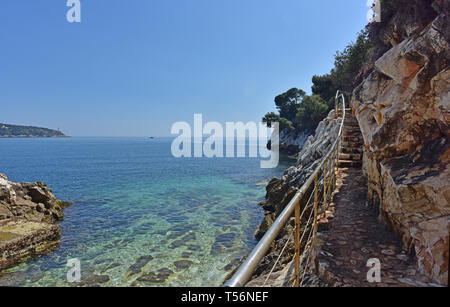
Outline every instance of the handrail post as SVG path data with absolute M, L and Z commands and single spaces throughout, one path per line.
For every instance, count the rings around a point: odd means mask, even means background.
M 327 186 L 329 186 L 327 182 L 328 178 L 327 177 L 327 162 L 326 160 L 323 166 L 323 171 L 324 175 L 323 178 L 323 195 L 324 195 L 323 199 L 324 207 L 328 206 L 327 205 Z M 332 157 L 330 157 L 329 159 L 331 162 Z M 331 175 L 331 169 L 329 169 L 330 171 L 330 177 Z
M 295 282 L 294 286 L 299 288 L 300 278 L 300 201 L 297 201 L 296 205 L 295 206 L 295 260 L 294 258 L 295 264 Z
M 338 103 L 339 95 L 340 91 L 338 90 L 335 97 L 335 117 L 337 120 L 338 116 Z
M 331 189 L 332 185 L 333 187 L 332 180 L 333 179 L 330 173 L 328 185 L 329 189 L 330 199 L 331 202 L 331 194 L 333 193 L 334 189 Z M 333 164 L 332 162 L 333 160 L 331 156 L 328 163 L 329 163 L 329 168 L 328 168 L 331 173 L 332 163 Z M 327 190 L 327 194 L 328 196 L 328 192 Z M 328 208 L 327 206 L 326 208 Z M 328 202 L 327 203 L 328 205 Z
M 337 178 L 338 164 L 338 160 L 337 158 L 339 154 L 337 146 L 334 153 L 333 167 L 334 176 L 333 181 L 333 190 L 337 189 L 336 188 Z
M 316 254 L 317 250 L 317 224 L 318 206 L 318 176 L 317 173 L 315 177 L 314 190 L 314 233 L 314 240 L 313 242 L 314 246 L 314 250 Z

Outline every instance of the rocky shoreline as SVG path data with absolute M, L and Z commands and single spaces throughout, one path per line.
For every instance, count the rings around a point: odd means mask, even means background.
M 41 182 L 31 183 L 17 183 L 9 181 L 6 175 L 0 173 L 0 271 L 10 267 L 30 257 L 44 253 L 58 246 L 60 235 L 59 227 L 56 223 L 64 219 L 63 210 L 69 203 L 58 200 L 46 184 Z
M 321 161 L 322 157 L 331 147 L 338 132 L 339 124 L 339 120 L 335 118 L 335 112 L 331 111 L 328 115 L 318 126 L 314 134 L 309 136 L 298 155 L 296 164 L 286 170 L 282 178 L 273 178 L 266 187 L 266 200 L 260 203 L 265 211 L 265 215 L 264 219 L 255 233 L 255 239 L 261 239 L 284 209 L 298 190 Z M 293 217 L 286 225 L 272 245 L 270 252 L 264 257 L 256 270 L 252 279 L 247 286 L 259 287 L 264 285 L 267 275 L 271 270 L 290 236 L 294 227 Z M 294 253 L 294 245 L 290 243 L 282 255 L 270 278 L 264 286 L 280 287 L 287 286 L 287 278 L 292 272 L 292 261 Z M 306 276 L 304 286 L 325 286 L 317 276 Z M 322 190 L 322 183 L 319 182 L 319 190 Z

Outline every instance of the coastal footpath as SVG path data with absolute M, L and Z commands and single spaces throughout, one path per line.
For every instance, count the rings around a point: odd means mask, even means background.
M 4 269 L 12 266 L 30 257 L 44 253 L 49 250 L 58 246 L 60 236 L 59 227 L 56 222 L 63 220 L 64 216 L 62 212 L 69 203 L 58 200 L 46 184 L 41 182 L 31 183 L 16 183 L 9 181 L 5 175 L 0 173 L 0 271 Z
M 368 63 L 367 73 L 353 92 L 351 102 L 352 112 L 362 136 L 362 168 L 361 175 L 352 169 L 340 169 L 337 191 L 330 210 L 320 223 L 318 235 L 322 242 L 318 255 L 320 263 L 333 263 L 337 266 L 311 268 L 311 276 L 306 276 L 304 286 L 366 285 L 354 282 L 364 271 L 358 269 L 360 260 L 345 254 L 349 251 L 378 253 L 381 260 L 391 264 L 391 268 L 384 267 L 384 280 L 392 285 L 448 285 L 450 205 L 449 129 L 450 103 L 450 5 L 448 0 L 418 0 L 414 1 L 387 1 L 383 7 L 382 23 L 368 25 L 372 60 Z M 326 152 L 336 126 L 331 115 L 318 126 L 315 136 L 310 137 L 299 154 L 296 165 L 287 170 L 282 178 L 273 178 L 267 186 L 266 201 L 261 203 L 265 211 L 265 218 L 255 235 L 257 239 L 261 238 L 305 181 Z M 288 243 L 294 223 L 290 220 L 260 264 L 248 286 L 287 286 L 292 272 L 294 245 L 292 240 Z M 343 244 L 331 253 L 329 246 Z M 346 265 L 354 271 L 341 270 Z M 366 238 L 380 237 L 372 242 Z M 357 243 L 367 244 L 357 248 Z M 319 196 L 322 188 L 319 181 Z M 392 265 L 396 260 L 400 264 Z

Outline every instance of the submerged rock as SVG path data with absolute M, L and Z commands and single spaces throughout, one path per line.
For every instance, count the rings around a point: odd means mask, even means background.
M 90 275 L 85 276 L 87 277 L 82 278 L 81 285 L 88 286 L 93 286 L 106 283 L 110 281 L 110 277 L 107 275 L 97 275 L 94 274 Z
M 187 245 L 188 250 L 193 251 L 201 251 L 202 249 L 200 245 L 198 244 L 191 244 Z
M 183 258 L 189 258 L 194 254 L 191 252 L 183 252 L 181 256 Z
M 174 264 L 176 268 L 180 270 L 189 268 L 193 263 L 192 261 L 188 260 L 178 260 L 180 261 L 175 261 Z
M 133 265 L 130 266 L 127 271 L 127 276 L 130 276 L 138 274 L 141 272 L 142 268 L 146 266 L 153 258 L 151 255 L 147 255 L 145 256 L 140 256 Z
M 163 268 L 163 269 L 158 270 L 158 272 L 150 272 L 143 275 L 136 279 L 136 281 L 142 282 L 155 283 L 164 283 L 174 272 L 171 270 L 167 268 Z
M 230 249 L 233 245 L 234 240 L 235 238 L 235 234 L 233 233 L 225 233 L 227 234 L 222 234 L 216 237 L 214 244 L 212 245 L 210 254 L 213 255 L 217 255 L 221 253 L 226 249 Z

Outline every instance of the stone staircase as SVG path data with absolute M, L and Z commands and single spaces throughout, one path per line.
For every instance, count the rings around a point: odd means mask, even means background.
M 352 116 L 352 112 L 351 109 L 346 109 L 346 118 L 344 124 L 344 132 L 343 136 L 342 149 L 339 158 L 339 167 L 347 168 L 352 167 L 360 168 L 362 165 L 362 156 L 363 140 L 359 125 L 356 118 Z

